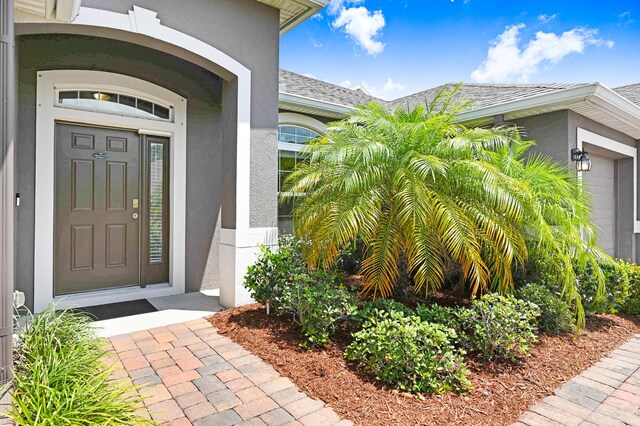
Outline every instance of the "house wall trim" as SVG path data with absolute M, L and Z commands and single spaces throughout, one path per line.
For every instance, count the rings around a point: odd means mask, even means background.
M 630 146 L 579 127 L 577 127 L 577 139 L 576 147 L 581 150 L 583 149 L 583 144 L 586 143 L 597 146 L 633 159 L 633 206 L 634 234 L 640 234 L 640 220 L 638 220 L 637 205 L 637 149 Z M 582 177 L 582 172 L 578 172 L 579 179 Z
M 299 126 L 316 132 L 321 135 L 325 134 L 326 125 L 320 121 L 316 119 L 302 114 L 285 112 L 286 113 L 279 113 L 279 117 L 278 126 L 285 125 Z M 306 144 L 300 144 L 278 141 L 278 150 L 298 152 L 303 150 Z
M 34 312 L 41 312 L 53 303 L 59 308 L 86 306 L 152 297 L 185 293 L 186 183 L 186 123 L 187 101 L 179 95 L 154 84 L 132 77 L 108 72 L 77 70 L 54 70 L 37 72 L 36 117 L 35 228 L 34 257 Z M 153 286 L 143 289 L 117 289 L 58 297 L 54 297 L 55 163 L 55 121 L 71 122 L 99 126 L 108 126 L 166 135 L 170 138 L 170 229 L 169 248 L 170 252 L 169 281 L 166 285 Z M 60 107 L 56 101 L 56 90 L 61 87 L 67 88 L 74 84 L 84 88 L 89 84 L 107 91 L 132 90 L 150 95 L 174 106 L 174 122 L 159 121 Z
M 278 125 L 292 125 L 301 126 L 314 131 L 320 134 L 324 134 L 326 126 L 326 124 L 316 119 L 303 114 L 286 112 L 282 112 L 278 114 Z
M 237 102 L 237 139 L 236 146 L 237 152 L 236 175 L 236 229 L 248 229 L 250 225 L 250 162 L 251 132 L 250 128 L 251 118 L 251 71 L 230 56 L 203 41 L 162 24 L 156 12 L 133 5 L 133 9 L 126 14 L 85 7 L 81 7 L 78 15 L 71 25 L 77 25 L 107 28 L 145 35 L 185 50 L 205 59 L 212 64 L 227 71 L 220 76 L 228 80 L 237 78 L 238 89 Z

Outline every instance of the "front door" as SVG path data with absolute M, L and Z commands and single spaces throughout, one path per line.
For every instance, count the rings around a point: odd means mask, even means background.
M 58 295 L 140 284 L 140 161 L 140 137 L 137 132 L 57 123 L 55 142 L 56 191 L 55 210 L 56 225 L 55 234 L 55 295 Z

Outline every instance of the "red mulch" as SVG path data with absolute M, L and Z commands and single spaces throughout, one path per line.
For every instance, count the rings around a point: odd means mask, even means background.
M 281 374 L 291 379 L 300 389 L 311 397 L 323 400 L 341 416 L 361 425 L 509 425 L 537 401 L 550 394 L 564 382 L 598 361 L 610 351 L 640 331 L 639 323 L 629 317 L 614 315 L 601 315 L 590 318 L 579 339 L 575 340 L 572 335 L 541 335 L 539 343 L 533 348 L 531 357 L 520 365 L 493 363 L 486 363 L 477 359 L 468 359 L 474 389 L 465 396 L 450 392 L 441 396 L 425 395 L 423 399 L 391 389 L 343 358 L 344 350 L 350 341 L 345 332 L 326 348 L 318 351 L 305 351 L 298 346 L 301 342 L 296 326 L 286 319 L 266 315 L 263 305 L 254 304 L 220 312 L 208 319 L 219 331 L 269 363 Z

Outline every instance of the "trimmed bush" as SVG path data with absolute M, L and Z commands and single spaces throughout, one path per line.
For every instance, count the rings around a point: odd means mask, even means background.
M 467 348 L 478 352 L 486 359 L 506 359 L 514 361 L 523 356 L 528 356 L 531 344 L 537 341 L 536 334 L 536 319 L 541 314 L 537 306 L 527 301 L 519 300 L 512 296 L 506 297 L 494 293 L 485 295 L 481 298 L 474 300 L 471 308 L 459 310 L 458 316 L 466 334 L 462 336 L 463 344 Z
M 45 425 L 128 425 L 149 424 L 148 420 L 139 416 L 135 411 L 143 407 L 141 399 L 134 388 L 112 379 L 113 367 L 106 363 L 104 346 L 107 342 L 95 336 L 95 331 L 84 314 L 50 309 L 36 317 L 20 334 L 17 347 L 12 396 L 12 408 L 8 414 L 17 424 L 34 426 Z
M 303 241 L 289 235 L 280 237 L 278 250 L 262 247 L 260 256 L 255 264 L 249 268 L 245 278 L 244 285 L 256 301 L 268 305 L 279 315 L 291 315 L 296 323 L 300 325 L 304 336 L 307 340 L 306 347 L 322 346 L 328 343 L 331 335 L 340 321 L 348 317 L 355 308 L 355 298 L 345 287 L 336 285 L 340 277 L 334 272 L 308 268 L 303 256 Z
M 635 265 L 630 265 L 629 270 L 628 276 L 629 280 L 629 297 L 625 302 L 622 307 L 622 311 L 629 314 L 633 315 L 640 316 L 640 267 L 634 264 Z
M 382 298 L 378 298 L 373 301 L 362 302 L 357 307 L 357 309 L 352 312 L 349 319 L 355 329 L 360 329 L 383 318 L 388 318 L 392 312 L 401 314 L 405 316 L 410 316 L 415 315 L 414 311 L 403 303 L 390 299 Z
M 264 304 L 269 304 L 277 311 L 282 291 L 288 286 L 294 284 L 294 277 L 307 274 L 307 266 L 302 257 L 302 242 L 289 234 L 280 237 L 278 250 L 273 250 L 263 246 L 257 262 L 249 267 L 245 276 L 244 285 L 250 292 L 251 296 L 257 301 Z
M 301 327 L 304 336 L 309 343 L 304 346 L 309 347 L 323 346 L 327 344 L 337 325 L 348 317 L 355 309 L 355 296 L 348 291 L 344 286 L 336 286 L 330 282 L 330 278 L 326 278 L 329 282 L 313 282 L 313 277 L 306 275 L 296 276 L 298 284 L 283 287 L 279 301 L 278 314 L 290 314 Z
M 558 297 L 542 284 L 531 283 L 527 283 L 517 291 L 517 298 L 536 304 L 540 311 L 540 315 L 537 320 L 537 327 L 541 330 L 556 333 L 566 332 L 572 330 L 574 325 L 574 318 L 570 309 L 565 302 Z
M 439 324 L 452 329 L 459 333 L 461 329 L 460 322 L 457 315 L 461 308 L 456 308 L 443 306 L 433 303 L 435 304 L 427 305 L 419 304 L 416 308 L 415 313 L 423 321 Z
M 368 324 L 365 328 L 354 334 L 354 340 L 345 353 L 346 359 L 358 362 L 374 372 L 379 380 L 405 391 L 416 392 L 424 392 L 440 394 L 450 390 L 464 392 L 470 388 L 471 384 L 467 377 L 469 373 L 463 360 L 463 351 L 456 349 L 452 343 L 456 338 L 455 331 L 440 325 L 424 322 L 414 316 L 405 316 L 399 312 L 390 312 L 389 317 Z
M 598 288 L 597 277 L 592 268 L 588 266 L 580 274 L 578 279 L 579 283 L 579 291 L 582 298 L 583 305 L 586 313 L 614 313 L 619 312 L 630 296 L 630 288 L 629 275 L 635 266 L 629 262 L 615 260 L 608 264 L 603 264 L 599 266 L 604 276 L 605 284 L 604 293 L 599 293 Z

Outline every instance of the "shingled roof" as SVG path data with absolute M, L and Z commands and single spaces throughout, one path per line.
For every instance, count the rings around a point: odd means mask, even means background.
M 360 89 L 351 89 L 284 70 L 280 70 L 280 84 L 282 92 L 337 104 L 349 107 L 364 105 L 369 102 L 376 102 L 392 108 L 400 107 L 405 108 L 412 108 L 430 101 L 443 90 L 448 91 L 452 90 L 456 87 L 457 83 L 449 83 L 429 89 L 404 97 L 389 101 L 377 98 Z M 464 110 L 471 110 L 504 103 L 510 101 L 586 85 L 584 84 L 539 83 L 533 84 L 501 84 L 463 83 L 454 97 L 460 101 L 470 103 Z M 629 99 L 640 105 L 640 85 L 624 86 L 616 90 L 624 91 L 635 94 L 635 100 Z
M 612 90 L 629 100 L 631 102 L 639 106 L 640 106 L 640 83 L 633 84 L 619 87 Z
M 365 105 L 369 102 L 376 102 L 385 104 L 388 102 L 372 96 L 360 89 L 351 89 L 298 74 L 290 71 L 280 70 L 279 79 L 280 87 L 280 91 L 285 93 L 328 102 L 350 107 Z
M 559 84 L 555 83 L 545 84 L 497 84 L 463 83 L 453 97 L 461 102 L 467 102 L 470 104 L 463 110 L 471 110 L 504 103 L 510 101 L 549 93 L 575 87 L 583 86 L 586 84 Z M 392 108 L 400 107 L 414 109 L 417 105 L 429 102 L 441 91 L 450 91 L 456 88 L 457 83 L 449 83 L 423 91 L 389 102 Z
M 280 70 L 280 81 L 281 91 L 290 94 L 328 102 L 348 107 L 364 105 L 369 102 L 376 102 L 393 109 L 398 107 L 411 109 L 420 104 L 431 101 L 441 91 L 452 91 L 458 83 L 448 83 L 390 101 L 377 98 L 360 89 L 351 89 L 284 70 Z M 528 83 L 524 84 L 470 83 L 463 83 L 455 95 L 455 99 L 463 103 L 469 102 L 464 111 L 472 110 L 559 91 L 589 85 L 590 83 L 571 84 L 565 83 Z M 636 105 L 640 106 L 640 82 L 612 89 L 617 93 Z

